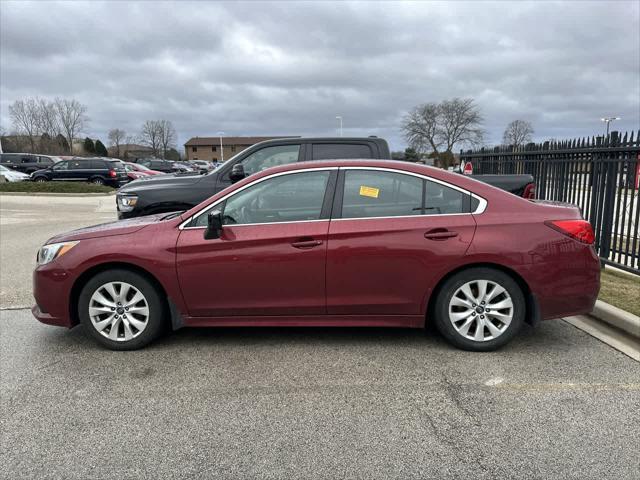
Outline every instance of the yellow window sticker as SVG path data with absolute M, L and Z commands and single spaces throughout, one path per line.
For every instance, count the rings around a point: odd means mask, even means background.
M 360 188 L 359 195 L 364 196 L 372 198 L 378 198 L 380 190 L 377 188 L 366 186 L 361 186 Z

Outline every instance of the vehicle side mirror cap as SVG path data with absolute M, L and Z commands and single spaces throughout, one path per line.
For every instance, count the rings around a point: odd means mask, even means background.
M 222 212 L 219 210 L 213 210 L 207 215 L 208 224 L 205 230 L 204 235 L 204 239 L 208 240 L 220 238 L 222 231 Z
M 230 180 L 235 183 L 236 182 L 246 177 L 246 176 L 243 165 L 238 163 L 238 164 L 233 165 L 231 171 L 229 175 Z

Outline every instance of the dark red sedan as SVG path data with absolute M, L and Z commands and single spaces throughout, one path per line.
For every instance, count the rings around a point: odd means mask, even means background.
M 452 344 L 465 349 L 483 351 L 497 349 L 512 339 L 524 322 L 534 324 L 540 320 L 590 312 L 599 291 L 599 261 L 593 247 L 593 231 L 574 206 L 528 201 L 461 175 L 406 162 L 344 160 L 320 162 L 307 162 L 268 169 L 240 181 L 187 212 L 143 217 L 78 230 L 50 239 L 40 251 L 34 276 L 35 316 L 43 323 L 71 327 L 81 322 L 94 338 L 111 349 L 134 349 L 148 344 L 165 330 L 191 326 L 377 326 L 422 328 L 431 321 Z

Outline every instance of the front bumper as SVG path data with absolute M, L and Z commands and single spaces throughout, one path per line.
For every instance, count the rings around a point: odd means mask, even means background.
M 33 292 L 36 304 L 32 309 L 32 313 L 37 320 L 43 323 L 51 325 L 62 326 L 70 328 L 75 324 L 70 314 L 69 305 L 71 290 L 73 281 L 70 275 L 67 271 L 52 264 L 36 267 L 33 273 Z

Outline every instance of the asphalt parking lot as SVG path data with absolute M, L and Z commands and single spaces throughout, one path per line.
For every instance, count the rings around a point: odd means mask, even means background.
M 138 352 L 110 352 L 95 345 L 79 327 L 71 331 L 39 324 L 26 309 L 5 309 L 30 304 L 30 273 L 39 244 L 56 232 L 114 218 L 113 197 L 96 197 L 87 202 L 51 199 L 1 196 L 0 203 L 1 284 L 0 341 L 1 428 L 0 443 L 1 478 L 439 478 L 638 478 L 640 467 L 640 364 L 561 320 L 546 322 L 534 329 L 526 327 L 512 343 L 499 352 L 479 354 L 454 350 L 435 333 L 397 329 L 195 329 L 176 332 Z

